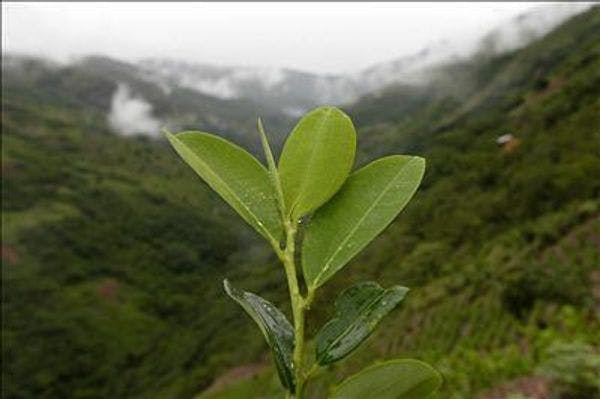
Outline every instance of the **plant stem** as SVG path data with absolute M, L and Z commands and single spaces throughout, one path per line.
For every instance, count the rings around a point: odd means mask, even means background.
M 285 221 L 286 239 L 286 244 L 282 259 L 286 273 L 292 308 L 295 333 L 295 341 L 293 358 L 296 386 L 296 392 L 295 399 L 302 399 L 305 377 L 303 372 L 304 364 L 304 334 L 305 312 L 305 301 L 300 292 L 296 274 L 295 259 L 295 238 L 297 227 L 293 222 Z
M 312 291 L 310 292 L 308 302 L 301 294 L 299 288 L 296 271 L 295 260 L 295 238 L 297 230 L 297 225 L 296 221 L 291 221 L 286 217 L 283 193 L 280 179 L 271 149 L 260 118 L 258 118 L 257 125 L 268 166 L 270 178 L 275 191 L 281 218 L 284 225 L 286 237 L 285 248 L 281 249 L 278 242 L 271 242 L 272 246 L 284 265 L 291 301 L 294 325 L 294 344 L 293 362 L 296 386 L 296 390 L 295 395 L 288 392 L 286 394 L 286 399 L 302 399 L 304 385 L 306 378 L 303 371 L 304 367 L 304 335 L 305 313 L 308 304 L 312 299 Z

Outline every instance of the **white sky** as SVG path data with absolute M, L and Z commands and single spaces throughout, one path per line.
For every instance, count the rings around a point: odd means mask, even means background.
M 166 57 L 196 62 L 223 65 L 285 67 L 323 73 L 338 73 L 356 71 L 373 64 L 416 52 L 428 44 L 446 39 L 466 43 L 490 29 L 541 3 L 252 3 L 10 3 L 2 2 L 2 51 L 28 53 L 63 60 L 86 54 L 102 54 L 132 61 L 144 57 Z

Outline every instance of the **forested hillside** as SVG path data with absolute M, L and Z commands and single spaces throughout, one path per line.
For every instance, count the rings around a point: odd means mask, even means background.
M 221 279 L 252 268 L 253 273 L 270 272 L 272 264 L 264 262 L 264 249 L 249 229 L 236 223 L 235 215 L 186 168 L 164 142 L 142 137 L 128 139 L 110 133 L 101 108 L 77 106 L 76 98 L 56 98 L 13 81 L 6 84 L 3 99 L 3 278 L 5 283 L 4 318 L 5 391 L 9 397 L 133 397 L 157 395 L 167 397 L 194 393 L 233 359 L 220 348 L 232 342 L 233 332 L 216 333 L 238 315 L 221 294 Z M 262 353 L 262 342 L 256 337 L 238 357 L 242 362 Z M 240 323 L 241 330 L 251 327 Z
M 371 360 L 395 357 L 419 357 L 436 366 L 446 378 L 439 398 L 507 398 L 516 393 L 538 399 L 543 392 L 558 398 L 591 398 L 600 396 L 600 199 L 600 7 L 595 7 L 523 49 L 500 55 L 480 54 L 472 59 L 439 67 L 428 86 L 394 86 L 344 107 L 358 127 L 359 164 L 384 154 L 403 153 L 426 157 L 428 170 L 419 192 L 390 228 L 329 283 L 334 293 L 358 280 L 375 279 L 387 285 L 401 284 L 412 288 L 403 305 L 383 322 L 383 327 L 341 367 L 329 369 L 318 379 L 309 397 L 325 398 L 325 382 L 337 381 Z M 30 78 L 3 80 L 2 117 L 3 390 L 6 398 L 191 398 L 202 393 L 225 370 L 239 366 L 201 397 L 208 398 L 277 397 L 277 382 L 269 369 L 262 367 L 268 349 L 248 318 L 222 292 L 221 280 L 226 276 L 239 287 L 256 292 L 287 309 L 283 272 L 268 248 L 161 140 L 111 134 L 105 115 L 107 104 L 88 105 L 105 83 L 88 78 L 102 73 L 66 75 L 39 68 L 35 85 Z M 334 298 L 321 295 L 309 316 L 312 326 L 330 317 Z M 259 142 L 257 136 L 230 134 L 230 126 L 225 133 L 239 143 Z M 266 126 L 285 126 L 286 119 L 264 114 Z M 227 376 L 252 376 L 231 385 Z M 169 101 L 184 93 L 173 93 L 160 99 Z M 497 139 L 503 135 L 507 142 L 499 146 Z

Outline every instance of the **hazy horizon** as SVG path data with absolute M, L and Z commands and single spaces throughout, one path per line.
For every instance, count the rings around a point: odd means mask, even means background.
M 2 3 L 2 51 L 40 56 L 63 62 L 86 55 L 104 55 L 129 61 L 157 57 L 222 66 L 245 66 L 292 69 L 323 74 L 337 74 L 353 72 L 396 58 L 413 54 L 430 45 L 444 46 L 448 41 L 459 48 L 467 48 L 492 29 L 533 8 L 555 3 L 533 3 L 337 3 L 144 3 L 104 3 Z

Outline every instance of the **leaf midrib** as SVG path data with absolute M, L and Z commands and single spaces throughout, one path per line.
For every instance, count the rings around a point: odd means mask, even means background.
M 415 161 L 414 156 L 411 160 L 406 163 L 390 181 L 386 186 L 369 207 L 362 217 L 359 220 L 346 237 L 338 246 L 329 258 L 325 264 L 323 268 L 316 277 L 314 281 L 315 283 L 311 285 L 315 289 L 318 285 L 319 281 L 325 272 L 327 272 L 329 269 L 333 260 L 359 228 L 359 227 L 373 210 L 383 197 L 389 190 L 393 183 L 405 169 L 408 165 Z

